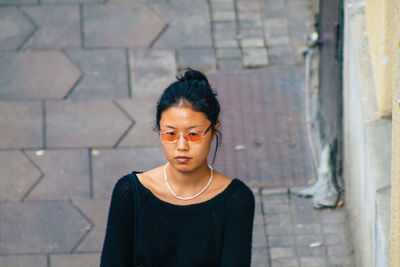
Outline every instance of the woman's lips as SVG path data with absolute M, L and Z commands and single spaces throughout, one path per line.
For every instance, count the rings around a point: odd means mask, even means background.
M 178 163 L 186 163 L 192 158 L 186 157 L 181 156 L 183 157 L 178 157 L 174 158 L 176 159 Z

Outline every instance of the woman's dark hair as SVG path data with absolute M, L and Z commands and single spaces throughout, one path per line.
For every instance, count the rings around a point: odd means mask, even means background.
M 216 131 L 215 126 L 219 121 L 220 107 L 219 103 L 216 97 L 217 93 L 211 87 L 205 75 L 199 71 L 187 68 L 184 74 L 166 88 L 160 98 L 157 104 L 155 129 L 159 131 L 160 129 L 160 121 L 162 113 L 167 109 L 174 106 L 178 106 L 182 104 L 187 104 L 195 111 L 204 113 L 207 118 L 211 123 L 210 127 L 213 133 Z M 221 137 L 221 133 L 218 131 L 216 138 L 216 147 L 215 149 L 212 163 L 214 163 Z

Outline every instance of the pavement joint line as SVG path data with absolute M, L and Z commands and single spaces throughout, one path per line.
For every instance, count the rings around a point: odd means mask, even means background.
M 266 244 L 268 266 L 272 266 L 271 257 L 270 247 L 269 242 L 268 234 L 266 224 L 266 214 L 264 209 L 264 205 L 263 198 L 262 190 L 260 187 L 258 196 L 260 200 L 261 213 L 263 220 L 263 227 Z
M 41 174 L 39 177 L 27 191 L 23 196 L 21 199 L 21 202 L 24 202 L 25 200 L 29 195 L 44 178 L 45 176 L 45 174 L 41 169 L 28 155 L 24 150 L 21 150 L 21 152 L 28 160 Z
M 70 198 L 68 201 L 72 207 L 76 209 L 80 214 L 82 217 L 88 221 L 90 225 L 90 229 L 86 230 L 86 231 L 77 242 L 73 247 L 70 252 L 71 253 L 75 253 L 76 250 L 86 237 L 92 230 L 95 226 L 94 222 L 74 203 Z
M 90 199 L 93 199 L 94 197 L 94 193 L 93 176 L 93 162 L 92 153 L 93 149 L 91 148 L 88 149 L 89 165 L 89 177 L 90 195 Z
M 207 0 L 209 14 L 210 22 L 210 34 L 212 46 L 214 49 L 216 55 L 215 38 L 214 26 L 213 19 L 213 15 L 211 3 L 211 0 Z M 218 64 L 217 64 L 216 68 L 219 69 Z
M 67 93 L 63 98 L 63 100 L 65 100 L 69 98 L 70 96 L 74 91 L 84 77 L 85 75 L 84 71 L 71 59 L 73 58 L 70 58 L 64 49 L 61 49 L 60 51 L 70 62 L 75 68 L 79 70 L 80 74 L 79 78 L 78 78 L 72 86 Z
M 296 234 L 294 218 L 293 214 L 294 214 L 291 198 L 290 199 L 288 194 L 287 197 L 288 195 L 290 214 L 290 219 L 293 235 L 292 233 L 295 242 L 294 246 L 295 248 L 296 258 L 298 263 L 302 262 L 301 261 L 301 256 L 298 249 L 299 245 L 297 238 L 297 234 Z
M 25 45 L 29 42 L 29 41 L 36 33 L 39 29 L 39 27 L 35 22 L 25 11 L 21 9 L 21 6 L 17 6 L 19 7 L 16 7 L 19 12 L 32 24 L 34 28 L 31 33 L 30 32 L 27 36 L 17 48 L 16 50 L 19 51 L 23 50 Z
M 80 28 L 81 44 L 81 48 L 84 48 L 85 46 L 85 42 L 84 25 L 84 17 L 83 4 L 79 4 L 80 23 Z
M 47 145 L 47 120 L 46 109 L 46 105 L 45 100 L 42 100 L 42 112 L 43 120 L 42 124 L 43 128 L 43 149 L 46 149 Z
M 129 48 L 125 48 L 126 63 L 128 84 L 128 97 L 131 98 L 132 98 L 132 93 L 133 89 L 132 82 L 131 67 L 131 63 L 129 53 Z
M 117 148 L 118 146 L 121 142 L 126 136 L 130 131 L 136 123 L 135 121 L 125 109 L 116 102 L 118 101 L 113 100 L 112 102 L 129 120 L 131 120 L 131 124 L 120 137 L 114 145 L 113 148 Z
M 148 47 L 149 48 L 153 48 L 153 47 L 156 43 L 167 30 L 169 28 L 169 24 L 167 23 L 166 22 L 164 26 L 161 30 L 150 43 Z

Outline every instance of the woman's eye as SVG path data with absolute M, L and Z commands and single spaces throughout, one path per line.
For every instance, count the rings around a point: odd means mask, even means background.
M 190 132 L 189 135 L 194 136 L 196 136 L 200 134 L 198 133 L 194 132 Z
M 173 132 L 165 132 L 165 134 L 173 136 L 174 135 L 176 134 Z

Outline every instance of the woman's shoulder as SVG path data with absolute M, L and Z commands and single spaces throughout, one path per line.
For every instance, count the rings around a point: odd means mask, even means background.
M 247 202 L 254 203 L 255 199 L 254 200 L 254 195 L 252 191 L 244 182 L 237 178 L 234 178 L 231 183 L 232 190 L 231 188 L 230 193 L 230 198 L 233 202 L 237 203 L 238 202 L 242 203 Z

